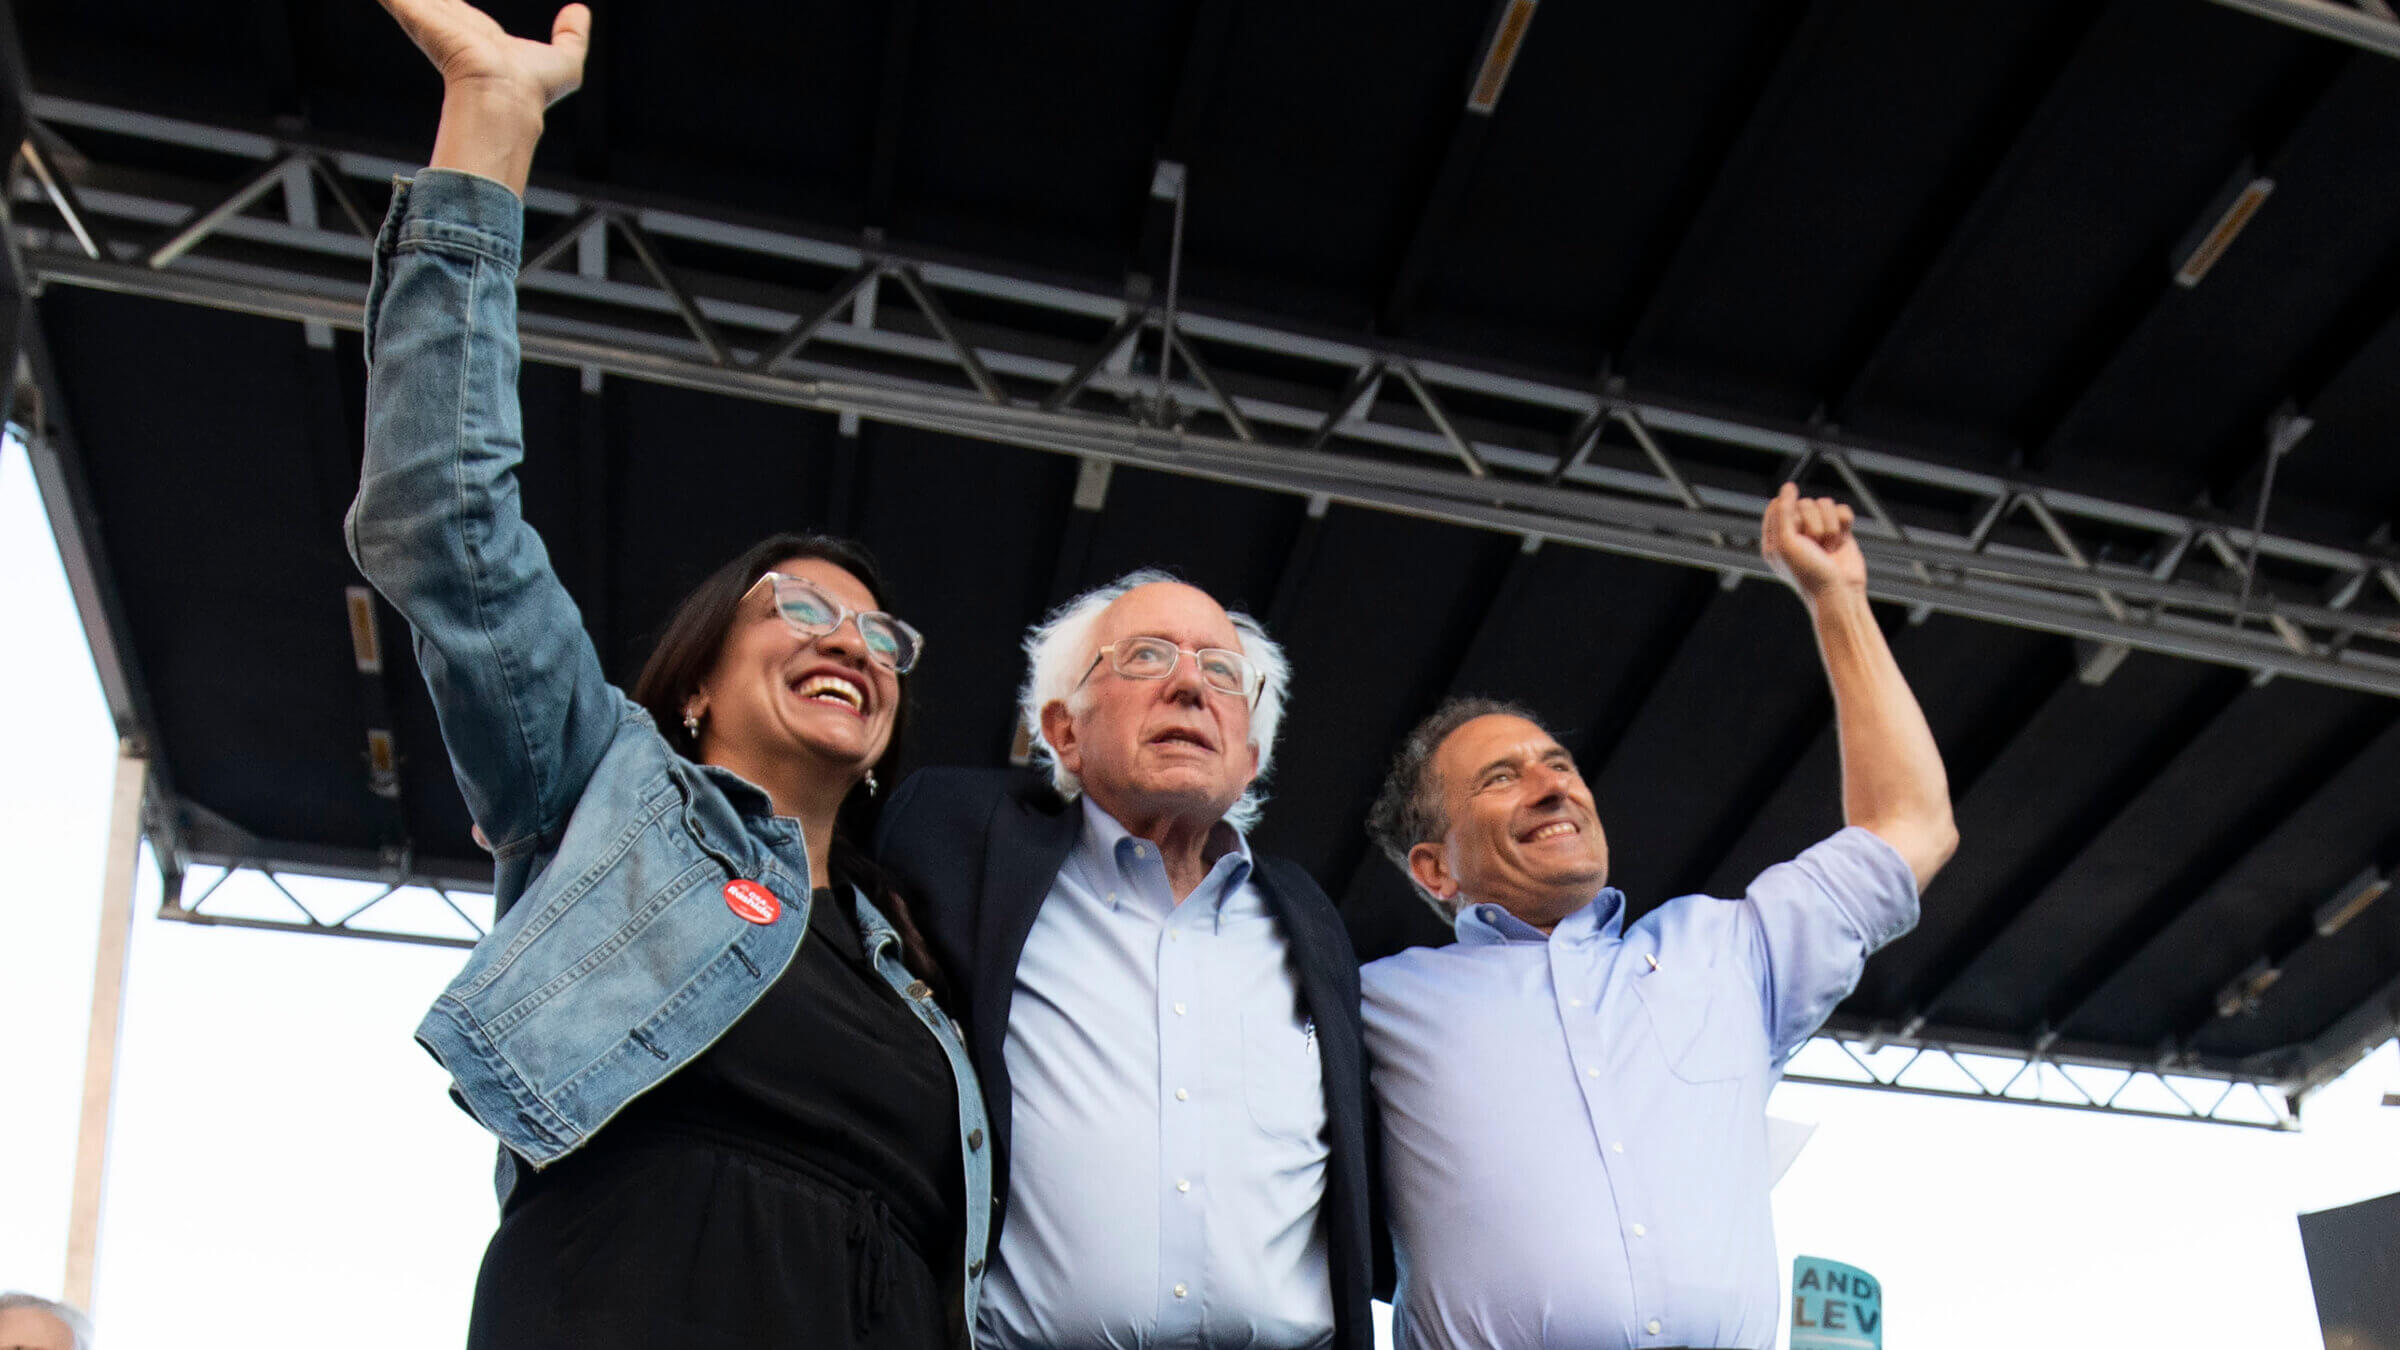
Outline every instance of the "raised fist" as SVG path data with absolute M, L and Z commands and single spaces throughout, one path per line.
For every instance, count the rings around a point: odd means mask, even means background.
M 1776 573 L 1810 601 L 1836 587 L 1845 586 L 1863 590 L 1866 582 L 1865 559 L 1852 533 L 1853 509 L 1829 498 L 1801 498 L 1796 484 L 1787 482 L 1768 504 L 1762 519 L 1760 552 Z

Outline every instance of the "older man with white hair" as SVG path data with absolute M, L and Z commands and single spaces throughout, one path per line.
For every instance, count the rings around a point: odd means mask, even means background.
M 0 1293 L 0 1350 L 92 1350 L 92 1331 L 89 1319 L 73 1306 L 25 1293 Z
M 1365 1347 L 1371 1343 L 1364 1078 L 1355 955 L 1332 903 L 1298 865 L 1252 853 L 1242 833 L 1255 819 L 1285 695 L 1285 658 L 1257 623 L 1163 573 L 1137 572 L 1066 603 L 1029 634 L 1022 708 L 1046 774 L 944 769 L 914 774 L 885 807 L 877 850 L 919 902 L 929 941 L 957 989 L 991 1115 L 996 1215 L 977 1339 L 997 1347 Z

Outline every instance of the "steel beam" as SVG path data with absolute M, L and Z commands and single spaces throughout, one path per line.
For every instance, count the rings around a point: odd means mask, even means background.
M 45 134 L 38 124 L 31 124 L 19 151 L 22 159 L 87 256 L 96 260 L 105 256 L 101 243 L 92 233 L 73 182 L 60 168 L 51 162 L 51 157 L 43 142 Z
M 213 205 L 197 212 L 150 252 L 147 265 L 155 269 L 165 269 L 232 218 L 268 192 L 281 186 L 289 160 L 277 160 L 260 169 Z
M 2297 1128 L 2296 1100 L 2343 1070 L 2381 1037 L 2371 1035 L 2362 1046 L 2349 1023 L 2387 1034 L 2400 999 L 2399 981 L 2337 1029 L 2343 1035 L 2296 1059 L 2234 1060 L 2186 1054 L 2168 1061 L 2130 1056 L 2110 1048 L 2059 1040 L 2041 1049 L 2021 1041 L 1958 1028 L 1934 1027 L 1912 1035 L 1839 1013 L 1795 1058 L 1788 1081 L 2131 1116 L 2286 1130 Z M 320 855 L 286 865 L 267 860 L 258 840 L 213 838 L 204 826 L 201 833 L 211 844 L 236 843 L 234 854 L 202 847 L 199 866 L 220 869 L 202 895 L 188 906 L 170 900 L 160 917 L 178 922 L 315 936 L 457 948 L 471 947 L 477 939 L 420 929 L 370 929 L 355 921 L 410 887 L 429 891 L 478 934 L 483 927 L 456 902 L 461 894 L 485 895 L 485 883 L 462 884 L 422 874 L 403 861 L 381 862 L 363 856 L 347 867 L 328 868 Z M 311 913 L 283 885 L 281 874 L 306 871 L 383 882 L 383 891 L 330 922 Z M 257 876 L 284 893 L 302 917 L 288 920 L 209 912 L 206 907 L 216 891 L 243 875 Z M 2144 1107 L 2125 1095 L 2139 1081 L 2181 1103 L 2180 1108 Z M 1951 1081 L 1929 1080 L 1914 1069 L 1944 1060 L 1956 1069 Z M 2088 1089 L 2075 1073 L 2118 1075 L 2117 1083 Z M 1849 1063 L 1853 1073 L 1810 1072 L 1809 1063 Z M 1885 1055 L 1895 1047 L 1912 1053 L 1895 1069 Z M 1989 1065 L 1980 1074 L 1970 1060 L 1990 1061 L 2008 1073 L 2004 1080 Z M 2255 1106 L 2248 1116 L 2231 1113 L 2233 1106 Z M 2059 1086 L 2044 1086 L 2044 1074 L 2055 1075 Z
M 2296 1106 L 2282 1083 L 2157 1065 L 2070 1058 L 2047 1053 L 1952 1042 L 1898 1040 L 1879 1030 L 1831 1026 L 1801 1047 L 1783 1081 L 2114 1115 L 2286 1131 L 2299 1129 Z M 2177 1107 L 2143 1106 L 2125 1097 L 2138 1084 L 2166 1094 Z M 1977 1071 L 1970 1058 L 2015 1065 L 2014 1072 L 1996 1085 Z M 2100 1084 L 2106 1095 L 2087 1088 L 2073 1070 L 2118 1075 L 2115 1084 Z M 1917 1076 L 1919 1066 L 1946 1064 L 1955 1078 Z M 2203 1087 L 2201 1104 L 2177 1088 L 2176 1080 Z M 1845 1073 L 1810 1072 L 1802 1062 L 1846 1067 Z M 1910 1051 L 1896 1067 L 1888 1063 L 1898 1049 Z
M 2301 1060 L 2281 1055 L 2238 1057 L 2175 1051 L 2136 1056 L 2119 1047 L 2058 1037 L 2041 1046 L 2021 1035 L 1939 1023 L 1926 1024 L 1913 1030 L 1837 1011 L 1819 1032 L 1820 1036 L 1849 1042 L 1873 1052 L 1889 1045 L 1985 1057 L 2027 1067 L 2038 1064 L 2109 1071 L 2145 1071 L 2170 1073 L 2178 1077 L 2225 1083 L 2249 1083 L 2290 1089 L 2304 1065 Z
M 1803 453 L 1814 440 L 1847 447 L 1863 470 L 1928 487 L 1981 497 L 2037 482 L 1944 464 L 1897 447 L 1665 400 L 1603 399 L 1586 389 L 1538 375 L 1518 375 L 1494 363 L 1460 364 L 1421 358 L 1418 370 L 1437 386 L 1579 414 L 1622 406 L 1659 430 L 1787 456 Z M 713 218 L 643 206 L 631 197 L 623 199 L 655 234 L 847 270 L 871 252 L 856 243 L 793 234 L 724 217 Z M 36 108 L 66 124 L 239 156 L 268 157 L 279 143 L 265 136 L 61 99 L 37 96 Z M 1113 321 L 1128 312 L 1124 298 L 1094 289 L 1056 285 L 1009 274 L 928 261 L 920 270 L 932 286 L 988 299 Z M 1348 340 L 1230 317 L 1188 313 L 1180 327 L 1198 339 L 1357 370 L 1374 358 L 1376 350 Z M 2173 509 L 2052 489 L 2041 492 L 2055 510 L 2135 530 L 2181 534 L 2196 518 Z M 347 175 L 366 181 L 411 171 L 408 161 L 345 151 L 329 156 Z M 2350 549 L 2269 537 L 2266 553 L 2321 565 Z M 528 209 L 553 214 L 574 214 L 588 198 L 536 185 L 527 191 Z M 334 240 L 333 251 L 347 257 L 364 257 L 354 241 Z M 165 219 L 180 218 L 190 207 L 174 203 Z
M 2400 24 L 2364 10 L 2322 0 L 2214 0 L 2221 5 L 2389 57 L 2400 57 Z
M 526 359 L 572 365 L 683 387 L 865 417 L 973 438 L 1124 462 L 1275 491 L 1318 495 L 1453 523 L 1545 537 L 1722 572 L 1768 575 L 1748 545 L 1767 494 L 1710 488 L 1704 513 L 1647 500 L 1668 487 L 1650 472 L 1590 473 L 1622 494 L 1471 477 L 1456 471 L 1327 450 L 1267 447 L 1091 413 L 1054 413 L 969 399 L 947 382 L 914 385 L 883 375 L 801 363 L 791 377 L 771 377 L 691 359 L 688 342 L 528 312 L 522 327 Z M 2161 586 L 2137 571 L 2080 571 L 1995 545 L 1976 555 L 1933 542 L 1907 544 L 1871 534 L 1860 539 L 1870 558 L 1883 560 L 1870 589 L 1878 599 L 2400 697 L 2400 657 L 2354 645 L 2303 656 L 2284 638 L 2232 628 L 2233 597 L 2200 585 Z M 229 266 L 219 278 L 187 266 L 172 275 L 45 252 L 38 263 L 47 280 L 356 328 L 364 285 L 277 291 L 254 272 Z M 1354 417 L 1325 429 L 1333 413 L 1241 399 L 1250 417 L 1291 427 L 1305 410 L 1329 441 L 1345 435 L 1411 449 L 1451 452 L 1440 435 Z M 2400 635 L 2400 617 L 2272 601 L 2260 607 L 2388 644 Z M 2096 575 L 2117 592 L 2196 612 L 2119 617 L 2089 599 Z M 961 347 L 936 339 L 913 343 L 887 334 L 877 346 L 956 368 Z M 1486 465 L 1527 471 L 1550 468 L 1552 458 L 1478 441 Z M 2346 562 L 2365 555 L 2269 536 L 2260 541 L 2264 551 Z M 1029 359 L 1011 365 L 1036 379 L 1055 380 L 1067 373 L 1062 363 Z M 1092 383 L 1111 392 L 1141 394 L 1140 382 L 1118 376 Z M 1907 573 L 1919 562 L 1935 565 L 1936 582 L 1919 582 Z M 1853 464 L 1891 463 L 1854 450 Z M 1205 387 L 1181 386 L 1183 397 L 1204 399 Z M 2247 539 L 2248 531 L 2219 530 L 2227 539 Z M 1920 540 L 1940 537 L 1918 525 Z
M 1288 572 L 1303 573 L 1325 505 L 1337 501 L 1751 577 L 1766 574 L 1753 549 L 1756 513 L 1795 460 L 1829 457 L 1866 509 L 1861 538 L 1874 558 L 1877 596 L 1903 604 L 2400 695 L 2400 556 L 2390 548 L 2266 534 L 2226 519 L 2063 490 L 2036 479 L 1969 470 L 1902 446 L 1512 368 L 1208 309 L 1179 311 L 1171 337 L 1181 370 L 1167 397 L 1224 414 L 1231 436 L 1158 426 L 1054 397 L 1038 407 L 1009 401 L 999 379 L 1129 401 L 1152 393 L 1152 379 L 1110 360 L 1157 320 L 1109 289 L 646 199 L 545 185 L 528 192 L 530 209 L 552 216 L 629 221 L 628 239 L 703 242 L 727 272 L 627 279 L 542 270 L 522 278 L 527 359 L 1081 456 L 1090 465 L 1130 464 L 1306 496 L 1312 507 Z M 356 329 L 364 293 L 366 249 L 356 230 L 227 210 L 196 231 L 195 202 L 229 201 L 224 183 L 175 190 L 154 171 L 97 165 L 80 214 L 193 235 L 172 267 L 158 272 L 99 232 L 101 259 L 35 196 L 16 230 L 35 278 Z M 62 128 L 86 127 L 251 160 L 250 175 L 301 156 L 339 188 L 407 169 L 402 160 L 62 100 L 36 99 L 36 110 Z M 199 818 L 175 852 L 176 866 L 245 866 L 430 884 L 438 895 L 489 884 L 482 876 L 428 876 L 411 860 L 242 839 Z M 2175 565 L 2200 537 L 2357 586 L 2276 593 L 2262 581 L 2252 610 L 2282 629 L 2242 632 L 2239 601 L 2208 579 L 2179 581 Z M 1986 1043 L 1934 1025 L 1878 1042 L 2136 1071 L 2121 1053 Z M 392 940 L 461 943 L 457 937 L 376 933 L 339 922 L 245 919 L 174 904 L 168 918 Z M 737 270 L 742 254 L 825 274 L 812 298 Z M 2173 1074 L 2282 1084 L 2289 1065 L 2178 1063 Z M 1692 439 L 1755 455 L 1744 469 L 1677 461 Z M 915 306 L 870 306 L 872 278 L 889 266 Z M 2012 510 L 2043 526 L 2047 549 L 2003 538 L 1997 528 Z M 2098 530 L 2154 541 L 2138 562 L 2100 550 Z M 1384 372 L 1407 384 L 1415 409 L 1379 407 L 1372 395 Z M 1111 329 L 1095 359 L 1056 334 Z M 971 342 L 951 318 L 943 296 L 974 300 Z M 719 335 L 723 352 L 701 356 L 677 328 Z M 1607 420 L 1622 422 L 1639 452 L 1599 437 Z M 121 678 L 111 706 L 130 712 L 131 685 Z M 85 607 L 97 654 L 110 638 Z M 1955 511 L 1909 505 L 1948 494 Z
M 37 313 L 24 321 L 19 362 L 35 398 L 17 409 L 31 466 L 118 740 L 145 758 L 150 807 L 147 832 L 165 870 L 172 872 L 180 840 L 171 767 L 151 731 L 153 706 L 132 649 L 129 623 L 104 549 L 80 451 Z
M 257 868 L 406 887 L 420 887 L 439 892 L 490 893 L 493 873 L 490 861 L 446 860 L 373 849 L 314 844 L 256 837 L 205 808 L 186 803 L 182 808 L 181 858 L 191 866 L 225 869 Z M 168 907 L 193 908 L 176 899 Z
M 2332 1078 L 2389 1033 L 2400 984 L 2396 983 L 2301 1055 L 2245 1059 L 2200 1055 L 2179 1047 L 2166 1057 L 2129 1055 L 2119 1048 L 2058 1039 L 2040 1047 L 2022 1038 L 1941 1025 L 1902 1029 L 1838 1013 L 1810 1044 L 1821 1054 L 1830 1050 L 1860 1067 L 1850 1077 L 1813 1073 L 1800 1066 L 1786 1076 L 1793 1081 L 2139 1116 L 2283 1129 L 2296 1127 L 2296 1115 L 2275 1098 L 2295 1099 Z M 369 852 L 261 841 L 200 810 L 188 829 L 192 865 L 220 872 L 189 904 L 171 896 L 160 915 L 170 921 L 298 934 L 457 948 L 471 947 L 476 939 L 449 932 L 362 927 L 356 922 L 396 895 L 415 888 L 435 895 L 468 928 L 480 933 L 484 926 L 458 904 L 459 897 L 488 895 L 488 869 L 464 869 Z M 283 887 L 281 876 L 301 873 L 382 883 L 382 891 L 338 918 L 320 918 Z M 208 907 L 215 892 L 240 874 L 256 874 L 285 893 L 300 917 L 279 919 L 212 912 Z M 1949 1057 L 1972 1086 L 1930 1084 L 1878 1065 L 1877 1054 L 1890 1047 L 1906 1048 L 1925 1061 Z M 2042 1092 L 2020 1087 L 2026 1074 L 2071 1070 L 2123 1075 L 2113 1094 Z M 2214 1094 L 2207 1103 L 2187 1102 L 2186 1109 L 2145 1108 L 2123 1100 L 2124 1088 L 2135 1079 L 2148 1079 L 2180 1099 L 2173 1081 L 2208 1084 Z M 1963 1055 L 2012 1066 L 2012 1075 L 1997 1087 L 1959 1059 Z M 2259 1101 L 2259 1119 L 2228 1115 L 2226 1105 Z
M 2378 988 L 2366 1001 L 2326 1029 L 2300 1053 L 2297 1071 L 2287 1076 L 2281 1086 L 2296 1101 L 2342 1075 L 2373 1050 L 2400 1033 L 2400 976 Z
M 683 239 L 829 273 L 814 295 L 732 273 L 613 280 L 546 270 L 523 277 L 527 358 L 1341 501 L 1747 575 L 1762 574 L 1749 549 L 1758 509 L 1795 459 L 1831 456 L 1871 510 L 1861 529 L 1883 599 L 2078 637 L 2400 696 L 2400 605 L 2371 587 L 2342 608 L 2319 603 L 2335 577 L 2388 575 L 2400 559 L 2387 543 L 2356 546 L 2263 533 L 2235 521 L 2068 491 L 2034 480 L 1964 469 L 1895 445 L 1461 360 L 1186 307 L 1177 317 L 1174 350 L 1186 375 L 1165 389 L 1177 406 L 1222 410 L 1233 435 L 1147 425 L 1103 399 L 1012 406 L 1000 379 L 1112 396 L 1129 410 L 1156 393 L 1131 372 L 1056 335 L 1093 319 L 1136 341 L 1147 324 L 1140 303 L 1113 293 L 886 247 L 881 240 L 845 241 L 628 198 L 543 187 L 528 192 L 532 209 L 571 218 L 601 212 L 659 240 Z M 366 248 L 355 233 L 236 213 L 195 239 L 187 256 L 162 273 L 121 255 L 95 262 L 36 203 L 19 213 L 28 266 L 40 279 L 356 327 Z M 303 152 L 338 175 L 357 178 L 389 169 L 391 160 L 59 100 L 36 100 L 54 127 L 90 126 L 277 164 Z M 2277 576 L 2314 572 L 2307 585 L 2262 586 L 2253 608 L 2268 630 L 2240 625 L 2241 604 L 2211 577 L 2153 576 L 2158 561 L 2200 532 L 2277 561 Z M 96 169 L 85 209 L 153 227 L 184 221 L 222 186 L 156 187 L 157 174 Z M 845 283 L 873 266 L 889 267 L 917 303 L 833 321 Z M 1745 467 L 1677 465 L 1678 445 L 1693 438 L 1756 454 Z M 2021 511 L 2043 526 L 2051 547 L 1994 533 L 1995 509 Z M 1408 384 L 1416 409 L 1380 405 L 1371 396 L 1385 371 Z M 1611 417 L 1636 430 L 1639 457 L 1590 434 Z M 976 302 L 973 340 L 951 319 L 945 294 Z M 768 372 L 754 363 L 798 334 L 808 346 Z M 673 322 L 724 344 L 703 358 Z M 1586 432 L 1561 443 L 1560 412 Z M 2148 540 L 2128 562 L 2127 538 Z

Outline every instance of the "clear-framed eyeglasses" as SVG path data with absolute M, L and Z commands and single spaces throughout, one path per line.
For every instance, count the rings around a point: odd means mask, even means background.
M 925 640 L 912 626 L 884 611 L 855 611 L 807 579 L 770 571 L 762 574 L 749 590 L 769 585 L 776 610 L 785 623 L 802 636 L 813 638 L 830 634 L 853 618 L 870 659 L 898 674 L 908 673 L 922 656 Z
M 1183 649 L 1163 637 L 1136 637 L 1101 646 L 1077 686 L 1088 680 L 1104 658 L 1119 675 L 1129 679 L 1162 680 L 1172 674 L 1182 656 L 1190 655 L 1203 682 L 1213 690 L 1244 699 L 1254 709 L 1264 689 L 1264 677 L 1243 653 L 1219 648 Z

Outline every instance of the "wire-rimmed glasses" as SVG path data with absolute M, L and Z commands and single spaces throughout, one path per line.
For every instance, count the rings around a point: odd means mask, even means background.
M 1264 689 L 1264 676 L 1241 652 L 1218 648 L 1182 649 L 1172 642 L 1159 637 L 1136 637 L 1101 646 L 1077 686 L 1086 681 L 1104 658 L 1121 677 L 1144 680 L 1162 680 L 1171 675 L 1182 656 L 1191 655 L 1202 680 L 1212 690 L 1242 698 L 1254 709 Z

